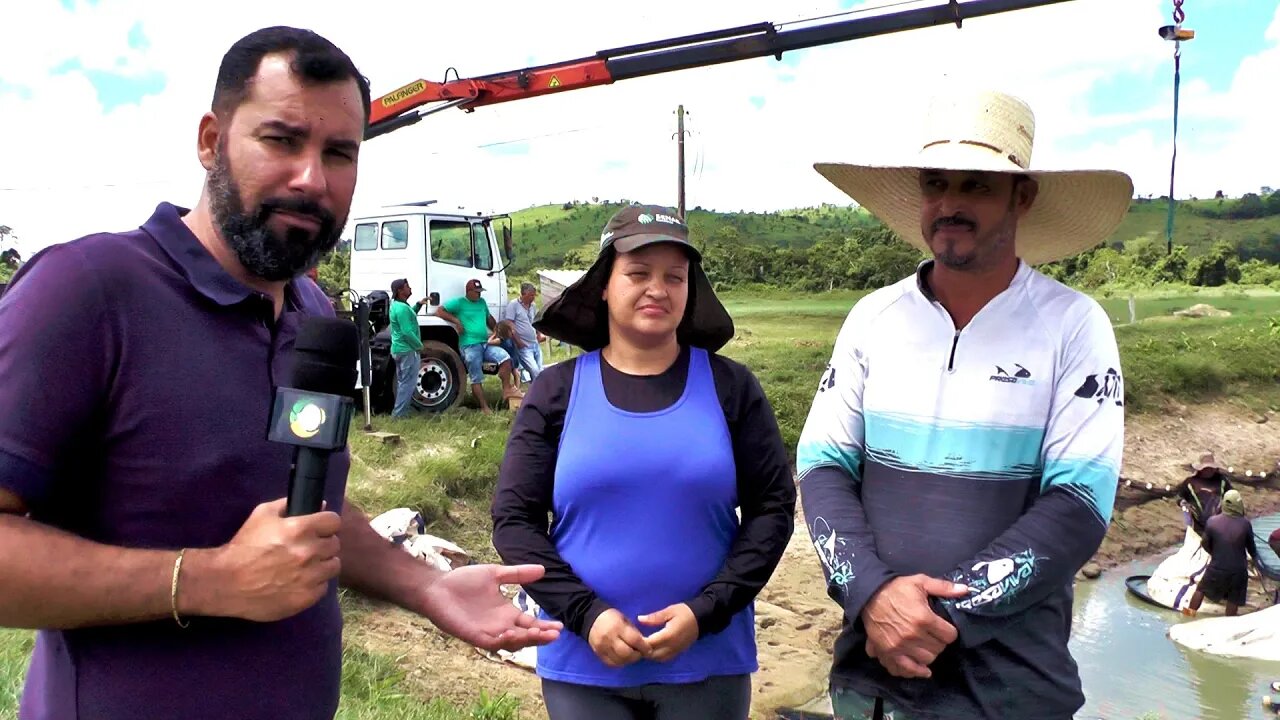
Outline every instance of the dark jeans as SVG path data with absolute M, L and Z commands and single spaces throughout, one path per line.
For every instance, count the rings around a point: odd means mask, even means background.
M 752 696 L 750 675 L 712 676 L 701 682 L 682 684 L 656 684 L 626 688 L 609 688 L 567 683 L 542 679 L 543 693 L 550 720 L 747 720 Z

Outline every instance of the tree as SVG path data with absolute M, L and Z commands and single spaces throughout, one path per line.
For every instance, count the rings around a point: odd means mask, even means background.
M 1229 217 L 1236 219 L 1250 219 L 1263 217 L 1266 213 L 1266 207 L 1262 199 L 1259 195 L 1252 193 L 1247 193 L 1240 198 L 1233 210 L 1228 213 Z
M 1260 259 L 1255 258 L 1240 264 L 1240 283 L 1245 284 L 1268 285 L 1280 284 L 1280 265 L 1270 264 Z
M 350 287 L 350 253 L 339 250 L 335 250 L 321 260 L 317 268 L 318 283 L 324 292 L 331 297 L 340 293 Z
M 1228 242 L 1217 241 L 1206 255 L 1194 259 L 1188 269 L 1188 278 L 1193 285 L 1211 287 L 1221 286 L 1226 284 L 1239 282 L 1241 275 L 1240 262 L 1235 250 Z
M 1079 283 L 1085 288 L 1096 288 L 1104 285 L 1116 283 L 1129 276 L 1132 268 L 1132 257 L 1124 255 L 1109 247 L 1105 247 L 1094 252 L 1083 272 L 1079 275 Z
M 593 242 L 589 242 L 573 249 L 565 253 L 563 257 L 562 267 L 565 269 L 586 269 L 590 268 L 597 258 L 599 253 L 599 248 L 598 243 Z
M 874 244 L 866 248 L 852 264 L 851 273 L 858 289 L 876 289 L 895 283 L 912 274 L 922 258 L 921 251 L 903 242 L 894 243 Z
M 1154 268 L 1166 254 L 1165 244 L 1155 238 L 1144 236 L 1130 241 L 1125 248 L 1126 254 L 1131 255 L 1135 266 L 1148 269 Z
M 1154 271 L 1154 281 L 1161 282 L 1182 283 L 1187 281 L 1189 260 L 1186 246 L 1178 245 L 1172 248 L 1172 252 L 1162 257 L 1156 265 Z

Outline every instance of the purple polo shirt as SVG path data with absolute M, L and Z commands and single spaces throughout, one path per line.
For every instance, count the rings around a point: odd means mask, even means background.
M 227 275 L 179 219 L 184 210 L 163 202 L 141 229 L 119 234 L 98 234 L 47 248 L 22 267 L 0 302 L 0 485 L 24 498 L 34 520 L 98 542 L 133 548 L 215 547 L 230 540 L 256 505 L 286 496 L 292 448 L 265 440 L 274 386 L 288 380 L 295 332 L 306 314 L 333 315 L 332 307 L 314 283 L 304 277 L 289 284 L 284 314 L 275 321 L 271 301 Z M 109 720 L 140 718 L 316 719 L 333 717 L 339 699 L 342 621 L 335 582 L 326 597 L 306 611 L 273 624 L 197 616 L 185 630 L 172 621 L 39 633 L 20 705 L 21 720 Z M 341 511 L 349 462 L 346 452 L 332 458 L 326 496 L 329 508 Z

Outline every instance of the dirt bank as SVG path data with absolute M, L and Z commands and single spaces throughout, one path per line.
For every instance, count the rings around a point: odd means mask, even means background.
M 1201 448 L 1215 451 L 1221 463 L 1274 473 L 1280 454 L 1280 418 L 1272 415 L 1267 423 L 1255 423 L 1256 414 L 1220 405 L 1190 408 L 1173 407 L 1168 413 L 1132 418 L 1126 434 L 1126 456 L 1122 475 L 1131 485 L 1120 489 L 1114 522 L 1095 560 L 1104 568 L 1181 543 L 1183 535 L 1182 519 L 1174 501 L 1161 496 L 1164 484 L 1174 484 L 1186 475 L 1185 465 Z M 768 718 L 772 709 L 802 703 L 821 693 L 829 666 L 831 645 L 840 624 L 840 609 L 826 596 L 818 562 L 800 517 L 796 532 L 776 573 L 757 601 L 760 672 L 754 677 L 753 718 Z M 379 609 L 360 615 L 349 627 L 348 636 L 370 649 L 402 658 L 401 665 L 425 696 L 444 696 L 468 703 L 480 691 L 509 693 L 522 698 L 522 718 L 545 718 L 535 675 L 521 668 L 488 660 L 466 645 L 441 635 L 426 622 L 402 612 Z M 1271 482 L 1264 486 L 1241 488 L 1251 515 L 1280 511 L 1280 483 Z

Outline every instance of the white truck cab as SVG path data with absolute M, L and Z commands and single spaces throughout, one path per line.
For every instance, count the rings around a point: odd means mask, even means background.
M 370 301 L 373 339 L 370 345 L 372 358 L 371 402 L 375 412 L 389 411 L 394 398 L 395 370 L 390 354 L 389 316 L 392 280 L 406 277 L 413 291 L 409 304 L 425 297 L 429 301 L 417 314 L 423 344 L 423 364 L 413 402 L 422 410 L 438 412 L 449 408 L 465 394 L 466 375 L 459 351 L 458 332 L 452 324 L 434 315 L 437 309 L 453 298 L 463 296 L 466 282 L 478 278 L 485 289 L 483 296 L 496 320 L 507 302 L 506 269 L 514 257 L 509 216 L 432 209 L 433 200 L 384 207 L 373 213 L 351 219 L 350 288 Z M 494 374 L 497 367 L 485 366 L 485 373 Z

